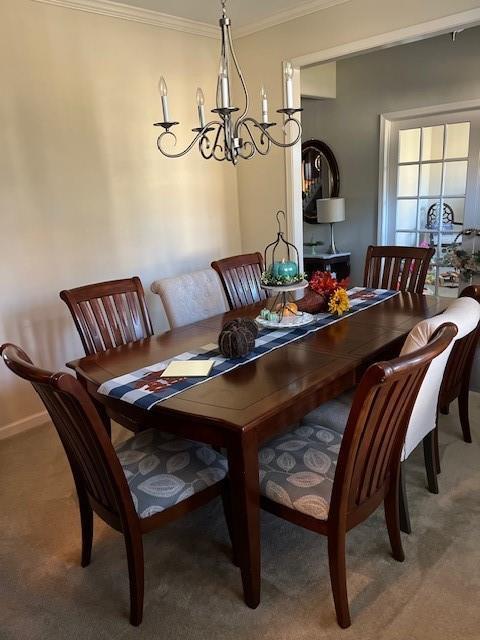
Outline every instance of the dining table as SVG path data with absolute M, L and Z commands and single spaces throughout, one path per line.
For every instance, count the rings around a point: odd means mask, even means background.
M 346 314 L 338 321 L 272 351 L 244 365 L 185 390 L 147 409 L 98 393 L 99 387 L 108 380 L 162 361 L 207 343 L 217 343 L 220 330 L 228 320 L 241 317 L 256 318 L 265 302 L 228 312 L 68 363 L 91 396 L 105 423 L 109 425 L 108 408 L 153 428 L 226 449 L 232 509 L 232 533 L 242 580 L 245 604 L 254 609 L 260 604 L 261 568 L 260 539 L 260 508 L 258 452 L 263 443 L 294 426 L 311 410 L 354 386 L 371 363 L 397 356 L 408 333 L 419 321 L 442 312 L 448 305 L 449 299 L 406 292 L 399 292 L 392 297 L 352 315 Z

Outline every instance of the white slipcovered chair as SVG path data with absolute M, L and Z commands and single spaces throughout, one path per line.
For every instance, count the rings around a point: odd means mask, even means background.
M 429 490 L 433 493 L 438 493 L 437 477 L 438 459 L 438 450 L 434 436 L 437 425 L 439 391 L 447 363 L 455 342 L 475 330 L 480 320 L 480 304 L 472 298 L 458 298 L 442 314 L 420 322 L 410 332 L 402 348 L 401 355 L 406 355 L 426 345 L 433 334 L 442 323 L 451 322 L 457 326 L 458 332 L 454 340 L 448 348 L 433 360 L 423 382 L 412 412 L 403 448 L 402 461 L 406 460 L 412 451 L 423 441 L 426 470 Z M 329 402 L 322 405 L 304 417 L 302 421 L 302 425 L 321 425 L 343 434 L 350 410 L 353 392 L 350 391 Z M 401 526 L 403 531 L 409 533 L 411 529 L 405 489 L 405 475 L 403 466 L 400 504 L 401 508 Z
M 186 325 L 228 311 L 229 307 L 219 276 L 212 268 L 208 268 L 190 273 L 154 281 L 151 286 L 151 291 L 160 296 L 170 325 L 172 328 Z

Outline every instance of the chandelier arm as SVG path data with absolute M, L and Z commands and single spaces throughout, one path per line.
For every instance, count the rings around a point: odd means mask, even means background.
M 250 141 L 247 140 L 244 144 L 253 144 L 255 151 L 264 156 L 267 155 L 270 148 L 270 141 L 268 140 L 264 142 L 265 139 L 263 135 L 260 136 L 260 140 L 258 143 L 248 124 L 248 121 L 253 121 L 255 124 L 255 126 L 259 126 L 254 119 L 248 118 L 241 122 L 240 132 L 243 128 L 247 131 L 250 138 Z M 251 157 L 252 154 L 247 157 Z M 243 155 L 240 157 L 244 157 Z
M 222 152 L 223 150 L 221 146 L 222 145 L 218 145 L 218 140 L 223 127 L 222 123 L 216 122 L 217 129 L 213 143 L 213 145 L 207 135 L 202 136 L 199 143 L 199 149 L 203 158 L 207 160 L 213 158 L 218 159 L 215 155 L 215 151 L 218 146 Z
M 282 129 L 286 134 L 286 129 L 287 125 L 291 122 L 295 123 L 298 129 L 298 133 L 296 137 L 293 141 L 286 143 L 282 143 L 274 139 L 265 128 L 263 128 L 253 117 L 245 118 L 243 122 L 251 122 L 255 126 L 262 129 L 262 135 L 266 137 L 270 142 L 279 147 L 283 148 L 287 148 L 292 146 L 297 143 L 300 139 L 302 134 L 302 128 L 300 123 L 297 119 L 292 117 L 288 117 L 283 125 Z
M 216 121 L 211 121 L 204 126 L 196 135 L 187 147 L 182 151 L 175 154 L 169 153 L 162 148 L 162 142 L 166 136 L 172 136 L 174 140 L 174 146 L 177 141 L 177 137 L 173 132 L 168 129 L 163 132 L 158 136 L 157 141 L 157 147 L 160 152 L 165 156 L 169 158 L 178 158 L 183 156 L 187 154 L 199 140 L 201 138 L 206 137 L 206 130 L 213 126 L 222 126 L 220 122 Z
M 247 151 L 243 154 L 239 149 L 238 153 L 238 156 L 243 159 L 247 160 L 254 156 L 255 154 L 258 150 L 254 142 L 251 142 L 247 140 L 245 140 L 243 144 L 243 150 Z

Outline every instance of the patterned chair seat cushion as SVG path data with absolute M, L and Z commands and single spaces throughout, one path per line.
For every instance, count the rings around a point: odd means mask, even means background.
M 349 415 L 355 389 L 353 389 L 345 393 L 330 401 L 326 402 L 315 409 L 304 417 L 301 422 L 302 425 L 322 425 L 327 428 L 335 431 L 343 435 Z
M 208 446 L 191 440 L 177 438 L 154 429 L 149 429 L 127 440 L 115 448 L 129 486 L 135 508 L 140 518 L 145 518 L 162 511 L 222 480 L 226 475 L 228 466 L 226 458 Z
M 268 442 L 259 452 L 260 493 L 273 501 L 321 520 L 327 520 L 337 460 L 342 438 L 341 434 L 329 428 L 313 424 L 305 424 Z

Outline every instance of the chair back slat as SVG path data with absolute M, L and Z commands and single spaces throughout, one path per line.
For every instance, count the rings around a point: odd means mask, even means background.
M 392 257 L 386 257 L 383 270 L 382 282 L 381 287 L 384 289 L 388 289 L 390 284 L 393 259 Z M 379 262 L 380 265 L 380 261 Z
M 390 246 L 369 246 L 367 250 L 364 275 L 364 286 L 372 288 L 379 288 L 422 293 L 423 291 L 430 261 L 434 254 L 434 248 Z
M 112 281 L 88 285 L 69 290 L 65 290 L 60 293 L 61 299 L 65 301 L 70 311 L 87 355 L 99 352 L 151 336 L 153 332 L 151 321 L 147 309 L 142 285 L 138 277 L 128 279 Z
M 132 516 L 136 513 L 129 489 L 122 468 L 109 438 L 98 414 L 90 398 L 80 383 L 72 375 L 62 372 L 55 374 L 35 367 L 25 353 L 15 345 L 5 344 L 0 349 L 4 362 L 16 374 L 31 383 L 43 402 L 52 420 L 67 455 L 77 487 L 114 516 L 121 517 L 127 512 Z
M 432 360 L 446 349 L 457 333 L 457 327 L 450 322 L 440 326 L 428 344 L 415 352 L 388 362 L 373 364 L 364 374 L 355 394 L 341 446 L 334 483 L 331 506 L 333 519 L 340 517 L 342 510 L 345 517 L 370 501 L 384 495 L 389 483 L 398 471 L 400 462 L 403 444 L 413 407 L 423 380 Z
M 266 299 L 266 293 L 261 287 L 261 274 L 263 270 L 263 259 L 260 253 L 254 253 L 235 256 L 212 262 L 211 266 L 219 275 L 226 294 L 229 305 L 231 309 L 238 309 L 243 307 L 260 301 Z
M 122 334 L 121 325 L 118 315 L 114 298 L 114 296 L 107 296 L 103 298 L 103 305 L 105 313 L 106 313 L 107 321 L 113 340 L 115 344 L 122 344 L 125 340 Z
M 480 322 L 474 331 L 457 340 L 454 345 L 447 364 L 440 393 L 440 407 L 446 406 L 454 399 L 459 396 L 462 384 L 468 388 L 470 376 L 476 349 L 480 338 Z M 459 297 L 469 297 L 474 299 L 480 303 L 480 285 L 470 285 L 463 290 Z

